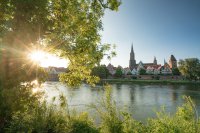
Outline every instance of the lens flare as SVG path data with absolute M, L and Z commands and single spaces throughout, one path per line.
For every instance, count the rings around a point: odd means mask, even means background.
M 36 51 L 32 51 L 29 55 L 30 60 L 34 63 L 36 63 L 42 67 L 47 67 L 51 66 L 58 67 L 67 67 L 68 65 L 68 61 L 65 59 L 63 59 L 49 53 L 43 51 L 39 51 L 40 50 Z
M 33 51 L 30 55 L 30 57 L 32 61 L 40 63 L 44 60 L 45 60 L 46 55 L 45 54 L 43 51 Z

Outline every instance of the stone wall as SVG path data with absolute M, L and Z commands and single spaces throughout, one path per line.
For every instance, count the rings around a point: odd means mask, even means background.
M 137 79 L 150 80 L 154 79 L 159 80 L 157 79 L 162 80 L 182 80 L 185 78 L 183 76 L 179 76 L 169 75 L 137 75 L 134 77 L 137 77 Z M 125 78 L 131 79 L 133 76 L 134 75 L 125 75 Z

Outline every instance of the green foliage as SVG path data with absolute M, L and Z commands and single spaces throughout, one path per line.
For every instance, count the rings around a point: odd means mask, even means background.
M 178 68 L 173 68 L 172 70 L 172 74 L 175 75 L 180 75 L 181 74 Z
M 130 71 L 126 74 L 128 75 L 132 75 L 132 73 Z
M 104 79 L 108 77 L 109 75 L 109 71 L 105 65 L 99 65 L 101 66 L 94 67 L 92 70 L 92 75 L 98 76 L 99 78 Z
M 199 119 L 195 111 L 196 109 L 194 104 L 190 98 L 191 97 L 185 97 L 186 103 L 182 105 L 184 106 L 178 107 L 176 114 L 172 116 L 167 113 L 166 113 L 164 109 L 160 112 L 157 113 L 157 118 L 150 118 L 146 125 L 142 124 L 142 123 L 135 120 L 132 117 L 129 113 L 125 112 L 119 112 L 123 110 L 121 110 L 117 109 L 114 101 L 112 101 L 111 90 L 110 86 L 106 86 L 106 94 L 101 102 L 100 107 L 94 106 L 102 121 L 101 122 L 100 131 L 104 133 L 135 133 L 188 133 L 199 133 L 200 131 L 200 122 L 197 120 Z
M 146 70 L 144 69 L 140 69 L 138 73 L 140 74 L 138 75 L 145 75 L 146 74 Z
M 117 0 L 45 0 L 36 1 L 34 0 L 1 0 L 0 5 L 0 40 L 1 50 L 3 54 L 0 58 L 1 69 L 0 73 L 2 76 L 1 83 L 9 82 L 6 84 L 11 84 L 11 81 L 15 81 L 18 76 L 18 80 L 12 86 L 19 84 L 23 81 L 27 82 L 31 81 L 30 76 L 31 72 L 34 68 L 28 59 L 25 59 L 32 50 L 43 50 L 54 53 L 61 57 L 66 58 L 69 62 L 68 73 L 61 75 L 61 80 L 72 86 L 78 85 L 83 81 L 90 83 L 95 83 L 98 78 L 91 76 L 91 69 L 100 62 L 104 55 L 106 55 L 107 45 L 100 44 L 101 40 L 100 32 L 103 28 L 101 20 L 104 14 L 105 9 L 108 8 L 116 11 L 121 3 Z M 25 75 L 20 71 L 25 71 L 26 75 Z M 7 87 L 5 83 L 3 87 Z M 112 51 L 111 54 L 115 54 Z
M 157 113 L 157 117 L 159 118 L 154 119 L 150 119 L 148 122 L 148 132 L 153 133 L 196 133 L 200 132 L 199 125 L 200 127 L 200 123 L 196 120 L 200 118 L 196 118 L 194 111 L 195 111 L 194 108 L 193 103 L 192 103 L 190 98 L 186 98 L 187 100 L 185 104 L 181 107 L 179 107 L 175 115 L 173 116 L 171 116 L 164 111 Z
M 77 116 L 73 117 L 72 118 L 70 122 L 72 123 L 69 125 L 71 125 L 70 129 L 71 128 L 70 132 L 71 130 L 71 133 L 99 133 L 99 131 L 94 125 L 93 121 L 91 121 L 91 118 L 90 120 L 87 113 L 83 113 Z
M 43 104 L 32 110 L 33 111 L 29 110 L 25 112 L 17 112 L 13 115 L 12 120 L 9 126 L 6 131 L 11 132 L 45 132 L 53 132 L 57 133 L 61 132 L 80 133 L 86 133 L 84 132 L 93 133 L 98 133 L 98 131 L 93 124 L 93 122 L 89 119 L 87 114 L 83 113 L 79 115 L 69 115 L 61 111 L 54 109 L 57 108 L 52 106 L 48 107 L 47 105 Z
M 37 107 L 40 101 L 40 97 L 32 92 L 33 87 L 30 83 L 36 79 L 40 82 L 44 81 L 46 75 L 42 69 L 38 68 L 38 65 L 33 62 L 27 57 L 30 52 L 37 50 L 42 50 L 56 54 L 61 57 L 66 58 L 69 62 L 68 73 L 62 74 L 60 78 L 62 81 L 72 86 L 80 85 L 83 80 L 92 85 L 100 79 L 95 76 L 91 76 L 91 69 L 100 62 L 108 49 L 108 44 L 104 45 L 100 44 L 101 40 L 99 32 L 103 29 L 101 20 L 104 14 L 105 9 L 108 8 L 112 10 L 117 10 L 120 4 L 119 0 L 41 0 L 37 1 L 33 0 L 1 0 L 0 5 L 0 73 L 0 130 L 2 130 L 10 124 L 14 126 L 11 130 L 18 131 L 27 130 L 23 132 L 30 132 L 34 129 L 31 125 L 36 125 L 45 127 L 43 124 L 47 124 L 45 120 L 45 115 L 49 115 L 52 113 L 45 114 L 45 111 L 37 110 Z M 38 116 L 37 111 L 41 112 L 43 119 L 37 125 L 34 115 Z M 109 55 L 115 55 L 112 51 Z M 55 120 L 52 126 L 57 124 Z M 10 122 L 12 117 L 14 123 Z M 46 129 L 51 131 L 52 130 L 46 127 Z M 57 120 L 62 122 L 62 119 Z
M 117 111 L 116 105 L 114 101 L 112 100 L 111 91 L 112 91 L 110 86 L 108 85 L 106 85 L 105 88 L 105 94 L 103 98 L 101 100 L 99 104 L 100 104 L 100 107 L 95 105 L 92 105 L 92 108 L 96 108 L 95 109 L 97 113 L 100 117 L 101 119 L 100 132 L 105 133 L 122 133 L 123 128 L 121 118 L 120 120 L 121 115 L 119 111 Z
M 126 112 L 122 112 L 123 120 L 124 118 L 123 123 L 123 132 L 121 133 L 143 133 L 148 132 L 147 127 L 144 127 L 146 126 L 142 123 L 138 121 L 134 120 L 130 114 Z
M 137 79 L 137 76 L 132 76 L 132 79 Z
M 33 87 L 35 87 L 31 84 L 23 84 L 25 85 L 20 85 L 13 88 L 7 89 L 1 89 L 0 94 L 0 132 L 1 132 L 3 128 L 7 127 L 8 123 L 11 121 L 12 115 L 16 112 L 23 112 L 27 110 L 27 109 L 31 109 L 35 107 L 41 99 L 42 93 L 40 92 L 33 93 Z
M 115 77 L 121 78 L 123 74 L 122 71 L 122 70 L 119 66 L 116 70 L 115 75 Z
M 97 129 L 94 125 L 92 120 L 88 117 L 87 113 L 82 113 L 78 115 L 74 112 L 73 114 L 69 114 L 69 113 L 66 101 L 64 97 L 60 96 L 61 103 L 59 107 L 53 104 L 50 105 L 45 102 L 40 103 L 35 106 L 32 108 L 27 108 L 27 110 L 14 112 L 12 116 L 12 119 L 5 130 L 7 132 L 41 132 L 45 133 L 52 132 L 58 133 L 62 132 L 79 133 L 86 133 L 84 132 L 91 133 L 98 133 Z
M 183 75 L 190 80 L 196 80 L 200 79 L 200 63 L 199 59 L 195 58 L 187 58 L 189 59 L 181 60 L 179 62 L 179 69 L 182 74 Z

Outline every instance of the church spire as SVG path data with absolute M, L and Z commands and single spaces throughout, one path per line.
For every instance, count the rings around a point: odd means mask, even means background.
M 133 48 L 133 43 L 132 43 L 130 55 L 129 66 L 130 70 L 134 70 L 132 69 L 136 67 L 136 65 L 135 54 Z
M 131 48 L 131 53 L 134 53 L 133 46 L 133 42 Z
M 157 60 L 155 56 L 154 55 L 154 60 L 153 62 L 156 66 L 157 64 Z

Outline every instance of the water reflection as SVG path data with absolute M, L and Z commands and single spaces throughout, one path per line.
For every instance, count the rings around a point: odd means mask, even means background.
M 196 104 L 199 114 L 200 112 L 200 87 L 191 85 L 154 85 L 120 84 L 112 84 L 113 91 L 112 92 L 113 99 L 116 101 L 117 105 L 121 110 L 126 104 L 128 112 L 132 113 L 134 118 L 138 120 L 145 121 L 149 117 L 155 117 L 155 111 L 157 111 L 162 107 L 160 106 L 165 106 L 167 112 L 173 113 L 176 111 L 176 107 L 182 105 L 184 101 L 182 97 L 184 96 L 190 96 Z M 97 100 L 100 100 L 104 93 L 102 86 L 98 86 L 95 88 L 91 88 L 87 85 L 83 84 L 80 88 L 75 89 L 71 89 L 60 83 L 56 82 L 47 82 L 42 86 L 45 90 L 47 95 L 47 99 L 51 99 L 53 96 L 58 97 L 60 93 L 64 95 L 68 98 L 69 105 L 75 107 L 77 110 L 84 111 L 88 109 L 84 106 L 92 103 L 96 103 Z
M 130 90 L 130 98 L 131 104 L 134 104 L 135 98 L 135 91 L 134 87 L 136 86 L 129 86 Z

